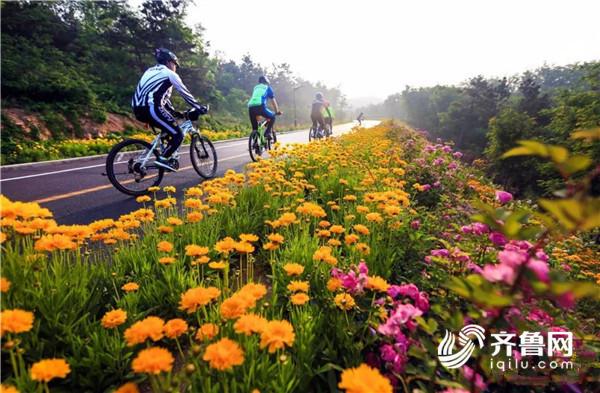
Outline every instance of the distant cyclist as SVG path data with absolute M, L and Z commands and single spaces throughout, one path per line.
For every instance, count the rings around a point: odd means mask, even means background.
M 261 116 L 269 120 L 265 132 L 265 137 L 270 138 L 274 123 L 276 114 L 281 114 L 273 90 L 270 85 L 268 79 L 264 76 L 260 76 L 258 82 L 260 83 L 254 87 L 253 92 L 248 104 L 249 115 L 253 131 L 258 131 L 258 125 L 257 116 Z M 269 100 L 272 102 L 275 112 L 270 110 L 267 105 Z
M 319 92 L 315 94 L 315 99 L 312 104 L 311 111 L 311 117 L 313 129 L 314 129 L 318 132 L 325 129 L 325 120 L 323 114 L 323 110 L 329 107 L 329 101 L 325 100 L 323 94 Z
M 327 105 L 329 106 L 324 107 L 322 111 L 322 112 L 324 119 L 325 124 L 328 125 L 328 136 L 332 136 L 333 125 L 334 113 L 333 109 L 331 105 Z
M 364 119 L 364 115 L 362 111 L 359 115 L 358 114 L 357 120 L 359 124 L 359 126 L 362 126 L 362 122 Z
M 183 114 L 175 110 L 170 101 L 173 86 L 182 97 L 193 109 L 188 116 L 193 120 L 197 119 L 199 115 L 207 113 L 207 107 L 198 103 L 185 86 L 179 76 L 175 71 L 179 65 L 177 56 L 172 52 L 164 48 L 155 49 L 155 57 L 158 64 L 147 69 L 140 79 L 132 99 L 132 108 L 137 119 L 157 127 L 170 136 L 166 148 L 155 162 L 155 164 L 169 171 L 176 171 L 169 159 L 182 143 L 184 137 L 183 132 L 176 123 L 175 118 L 182 118 Z

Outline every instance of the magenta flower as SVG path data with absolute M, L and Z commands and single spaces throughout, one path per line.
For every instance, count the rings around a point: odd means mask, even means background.
M 503 246 L 507 243 L 507 239 L 506 238 L 502 233 L 496 232 L 492 232 L 489 236 L 489 240 L 493 243 L 498 246 Z
M 496 191 L 496 200 L 500 202 L 501 204 L 505 204 L 509 202 L 513 199 L 513 195 L 512 194 L 505 191 L 497 190 Z
M 413 220 L 410 225 L 412 229 L 417 230 L 420 228 L 421 224 L 420 220 Z

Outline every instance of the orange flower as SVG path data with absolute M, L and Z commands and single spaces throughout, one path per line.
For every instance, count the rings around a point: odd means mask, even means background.
M 339 225 L 334 225 L 329 228 L 329 229 L 332 233 L 339 234 L 343 233 L 345 230 L 345 228 L 343 226 Z
M 254 314 L 244 314 L 235 322 L 234 327 L 235 332 L 241 334 L 250 335 L 253 333 L 259 333 L 263 330 L 266 325 L 268 321 L 264 318 L 258 315 Z
M 173 244 L 167 241 L 162 241 L 158 243 L 157 246 L 158 251 L 163 252 L 171 252 L 173 249 Z
M 10 289 L 11 283 L 7 278 L 3 277 L 1 277 L 0 280 L 0 292 L 5 293 Z
M 332 238 L 333 239 L 329 239 L 327 243 L 329 246 L 336 247 L 341 245 L 342 244 L 338 239 Z
M 171 372 L 174 361 L 174 358 L 168 350 L 158 347 L 149 347 L 151 348 L 144 349 L 139 352 L 137 356 L 132 362 L 132 370 L 136 373 L 159 374 L 162 372 Z
M 202 307 L 210 303 L 218 297 L 220 296 L 221 292 L 218 288 L 214 287 L 198 287 L 187 290 L 181 297 L 179 309 L 187 311 L 188 313 L 192 313 L 196 311 L 199 307 Z
M 309 301 L 310 297 L 305 293 L 300 292 L 295 294 L 290 297 L 292 304 L 297 305 L 303 305 Z
M 239 237 L 241 241 L 248 242 L 254 242 L 258 241 L 259 237 L 253 234 L 241 234 Z
M 190 263 L 192 264 L 190 265 L 195 266 L 199 264 L 206 264 L 210 262 L 210 257 L 206 256 L 202 256 L 195 260 Z
M 236 294 L 231 297 L 223 301 L 220 307 L 220 312 L 221 316 L 225 319 L 235 319 L 241 316 L 246 313 L 247 309 L 253 305 L 252 303 L 253 299 L 251 298 L 245 297 L 239 294 Z
M 0 387 L 0 393 L 19 393 L 19 392 L 14 386 L 10 385 L 1 384 Z
M 278 243 L 268 242 L 263 245 L 263 249 L 270 251 L 277 250 L 279 247 Z
M 216 336 L 219 332 L 219 328 L 218 325 L 211 323 L 207 323 L 200 326 L 196 334 L 195 339 L 201 341 L 205 340 L 209 340 Z
M 386 281 L 386 280 L 381 277 L 377 276 L 368 276 L 367 281 L 366 288 L 374 290 L 374 291 L 385 292 L 388 290 L 389 285 Z
M 267 236 L 270 241 L 275 244 L 282 244 L 284 241 L 285 240 L 283 236 L 277 233 L 272 233 Z
M 361 364 L 359 367 L 347 369 L 342 372 L 341 380 L 338 386 L 340 389 L 344 389 L 347 393 L 392 393 L 393 391 L 392 385 L 388 379 L 381 375 L 379 371 L 365 364 Z
M 296 263 L 288 263 L 283 266 L 283 268 L 289 277 L 290 276 L 297 276 L 302 274 L 305 268 L 301 265 Z
M 321 238 L 329 238 L 331 236 L 331 232 L 328 230 L 318 230 L 317 232 L 317 236 Z
M 127 313 L 121 309 L 117 309 L 115 310 L 109 311 L 105 313 L 101 320 L 101 323 L 104 328 L 114 328 L 119 326 L 124 323 L 127 319 Z
M 379 213 L 368 213 L 366 216 L 367 220 L 371 222 L 375 222 L 379 223 L 383 222 L 383 219 Z
M 216 262 L 210 262 L 208 265 L 211 269 L 220 270 L 226 269 L 225 268 L 229 265 L 225 262 L 223 261 L 220 261 Z
M 249 243 L 241 241 L 243 242 L 240 242 L 236 243 L 235 248 L 238 253 L 252 253 L 255 249 L 253 245 Z
M 189 222 L 194 223 L 201 221 L 203 217 L 203 214 L 200 212 L 189 212 L 186 217 Z
M 288 321 L 283 320 L 279 321 L 271 321 L 267 323 L 261 333 L 261 337 L 260 348 L 268 347 L 269 353 L 273 353 L 278 349 L 284 348 L 286 345 L 291 347 L 295 339 L 295 335 L 293 330 L 293 326 Z
M 345 293 L 341 293 L 337 295 L 336 294 L 334 301 L 337 307 L 341 309 L 346 311 L 351 309 L 356 305 L 354 299 L 351 295 Z
M 65 378 L 70 372 L 70 368 L 68 363 L 63 359 L 44 359 L 33 364 L 30 370 L 30 375 L 32 380 L 46 383 L 50 381 L 55 378 Z
M 5 233 L 4 232 L 0 232 L 0 244 L 4 243 L 6 241 L 7 237 Z
M 137 283 L 133 282 L 129 282 L 125 284 L 120 288 L 126 292 L 129 292 L 136 291 L 139 289 L 139 285 Z
M 288 283 L 287 289 L 291 291 L 292 292 L 308 292 L 309 288 L 309 282 L 307 281 L 291 281 L 289 285 Z
M 186 255 L 186 256 L 195 257 L 203 256 L 209 253 L 209 248 L 192 244 L 185 247 Z
M 353 229 L 360 234 L 364 235 L 368 235 L 370 233 L 369 228 L 364 225 L 360 224 L 357 224 L 353 226 Z
M 135 383 L 129 382 L 119 387 L 114 393 L 139 393 L 139 389 Z
M 345 237 L 345 242 L 348 246 L 349 245 L 356 243 L 359 239 L 359 236 L 354 234 L 347 234 Z
M 28 331 L 32 329 L 34 320 L 34 315 L 32 312 L 26 311 L 19 309 L 13 309 L 11 310 L 5 310 L 0 313 L 0 336 L 3 336 L 5 332 L 12 333 L 23 333 Z
M 210 367 L 221 371 L 230 369 L 234 366 L 242 365 L 244 361 L 244 353 L 239 344 L 234 341 L 227 338 L 224 338 L 207 346 L 203 359 L 204 360 L 209 362 Z
M 365 243 L 357 243 L 356 246 L 355 246 L 358 251 L 364 255 L 369 255 L 370 253 L 370 247 Z
M 44 251 L 65 250 L 72 250 L 77 248 L 77 244 L 73 241 L 71 237 L 61 234 L 55 234 L 51 235 L 45 235 L 40 238 L 36 242 L 34 247 L 36 251 Z
M 167 223 L 174 226 L 178 226 L 183 224 L 183 221 L 180 219 L 176 217 L 170 217 L 168 218 L 167 219 Z
M 177 260 L 173 257 L 170 257 L 166 256 L 168 257 L 163 257 L 159 258 L 159 263 L 163 264 L 164 265 L 174 264 L 176 261 Z
M 230 237 L 226 237 L 215 244 L 214 249 L 218 252 L 224 254 L 228 254 L 235 249 L 236 241 Z
M 267 294 L 267 288 L 262 284 L 248 283 L 239 290 L 238 293 L 245 296 L 245 295 L 249 296 L 255 300 L 255 301 L 259 300 Z
M 142 343 L 149 339 L 156 341 L 160 340 L 163 336 L 164 322 L 161 318 L 154 316 L 150 316 L 135 323 L 124 332 L 124 336 L 128 346 L 132 346 L 136 344 Z
M 178 318 L 172 319 L 166 322 L 164 329 L 165 336 L 169 338 L 176 338 L 188 331 L 188 325 L 185 320 Z
M 158 231 L 164 234 L 172 233 L 174 231 L 172 227 L 163 225 L 158 227 Z
M 319 227 L 323 228 L 327 228 L 332 225 L 331 224 L 329 221 L 324 220 L 320 221 L 318 225 L 319 225 Z
M 337 278 L 332 278 L 328 280 L 327 285 L 327 289 L 332 292 L 334 292 L 338 289 L 341 288 L 342 284 L 341 280 Z

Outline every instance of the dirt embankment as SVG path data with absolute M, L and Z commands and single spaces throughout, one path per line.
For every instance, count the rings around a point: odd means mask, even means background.
M 128 116 L 108 112 L 106 121 L 103 123 L 98 123 L 88 117 L 80 117 L 78 127 L 63 116 L 60 116 L 64 122 L 66 130 L 61 130 L 67 134 L 78 128 L 83 131 L 79 133 L 79 137 L 86 139 L 105 136 L 110 133 L 119 132 L 132 128 L 141 129 L 145 128 L 145 124 L 138 121 Z M 27 111 L 20 108 L 2 108 L 2 114 L 18 127 L 22 129 L 25 134 L 31 134 L 35 131 L 39 138 L 43 140 L 49 139 L 53 137 L 53 132 L 39 114 Z

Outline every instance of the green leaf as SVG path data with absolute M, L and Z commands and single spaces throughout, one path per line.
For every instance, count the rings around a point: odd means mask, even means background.
M 460 296 L 466 298 L 470 298 L 471 293 L 471 289 L 467 285 L 463 279 L 457 277 L 451 276 L 449 282 L 443 285 L 448 289 L 454 292 Z
M 500 157 L 504 159 L 515 156 L 531 155 L 535 154 L 528 148 L 521 146 L 513 148 L 506 152 Z
M 577 200 L 573 199 L 552 200 L 546 199 L 541 199 L 537 202 L 562 225 L 566 230 L 572 230 L 576 228 L 576 226 L 583 222 L 583 217 L 584 207 L 583 203 Z

